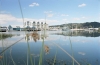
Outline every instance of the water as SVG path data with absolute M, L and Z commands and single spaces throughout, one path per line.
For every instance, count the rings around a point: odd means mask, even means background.
M 6 32 L 7 34 L 11 34 L 15 35 L 10 38 L 8 38 L 1 40 L 0 41 L 0 65 L 32 65 L 33 62 L 33 65 L 39 65 L 39 63 L 40 55 L 43 43 L 43 37 L 44 39 L 44 51 L 42 55 L 42 64 L 40 65 L 53 65 L 54 62 L 54 65 L 85 65 L 90 65 L 88 64 L 95 65 L 100 65 L 100 33 L 94 32 L 75 31 L 71 32 L 54 31 L 46 31 L 45 34 L 45 36 L 43 32 L 37 32 L 39 33 L 35 36 L 36 35 L 31 36 L 25 35 L 25 32 L 10 32 Z M 23 39 L 22 40 L 16 43 L 15 42 L 19 40 L 21 39 Z M 31 32 L 26 32 L 27 33 L 33 33 Z M 72 59 L 73 57 L 74 59 L 74 60 Z M 56 59 L 56 61 L 53 60 Z

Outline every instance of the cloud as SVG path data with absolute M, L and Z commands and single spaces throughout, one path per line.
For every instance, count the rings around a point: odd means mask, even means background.
M 13 21 L 17 19 L 13 16 L 9 14 L 0 14 L 0 21 L 4 22 L 7 21 Z
M 47 14 L 47 17 L 53 17 L 54 14 Z
M 4 24 L 6 24 L 6 22 L 2 22 L 0 19 L 0 26 Z
M 28 6 L 30 7 L 39 6 L 39 4 L 37 3 L 33 3 Z
M 87 5 L 83 3 L 83 4 L 78 5 L 78 7 L 83 7 Z
M 45 13 L 47 17 L 53 17 L 54 13 L 53 15 L 52 11 L 44 11 L 44 13 Z
M 80 20 L 80 18 L 73 18 L 74 21 Z
M 14 15 L 8 14 L 0 14 L 0 24 L 5 25 L 5 24 L 15 26 L 13 27 L 19 26 L 23 27 L 23 22 L 22 18 L 18 18 L 13 16 Z M 28 18 L 24 18 L 24 22 L 29 21 L 32 23 L 33 21 L 38 22 L 38 21 L 41 22 L 45 22 L 45 19 L 36 19 Z M 50 20 L 46 19 L 47 24 L 50 24 L 56 22 L 60 22 L 57 20 Z M 48 15 L 51 16 L 53 15 Z
M 78 52 L 78 54 L 82 55 L 86 55 L 86 53 L 82 52 Z
M 82 17 L 83 19 L 87 17 Z
M 88 19 L 88 18 L 83 16 L 82 19 Z
M 45 22 L 46 20 L 47 24 L 56 23 L 60 21 L 56 20 L 52 20 L 46 19 L 47 20 L 43 19 L 38 19 L 39 22 Z
M 65 14 L 61 14 L 61 16 L 70 16 L 66 14 Z

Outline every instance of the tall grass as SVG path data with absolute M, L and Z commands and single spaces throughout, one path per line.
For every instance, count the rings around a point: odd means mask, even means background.
M 55 65 L 56 64 L 56 60 L 57 52 L 58 51 L 56 46 L 56 52 L 54 57 L 53 64 L 51 65 Z
M 72 47 L 72 42 L 70 38 L 70 35 L 69 37 L 70 44 L 71 46 L 72 56 L 74 59 L 74 55 Z M 71 65 L 74 65 L 74 60 L 72 58 L 72 62 L 73 64 Z
M 39 65 L 43 64 L 42 61 L 43 63 L 43 59 L 44 51 L 44 39 L 46 30 L 45 26 L 43 32 L 42 44 L 41 50 L 40 53 Z
M 33 65 L 33 62 L 30 50 L 30 46 L 28 40 L 27 40 L 28 52 L 28 53 L 30 57 L 30 59 L 31 65 Z
M 13 59 L 11 54 L 12 48 L 10 50 L 10 56 L 13 63 L 13 65 L 16 65 L 15 61 Z

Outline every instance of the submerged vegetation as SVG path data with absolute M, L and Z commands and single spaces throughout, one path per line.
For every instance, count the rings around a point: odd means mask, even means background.
M 11 34 L 6 34 L 2 33 L 4 34 L 0 34 L 0 40 L 3 39 L 4 39 L 14 36 Z

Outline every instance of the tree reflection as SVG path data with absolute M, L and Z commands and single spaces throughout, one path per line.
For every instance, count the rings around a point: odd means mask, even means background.
M 7 34 L 3 33 L 4 34 L 0 34 L 0 40 L 3 39 L 9 38 L 10 36 L 10 38 L 15 35 L 10 34 Z
M 70 36 L 79 36 L 92 37 L 99 37 L 100 35 L 100 33 L 99 32 L 95 32 L 85 31 L 72 31 L 66 32 L 64 31 L 60 33 L 53 33 L 57 35 Z

